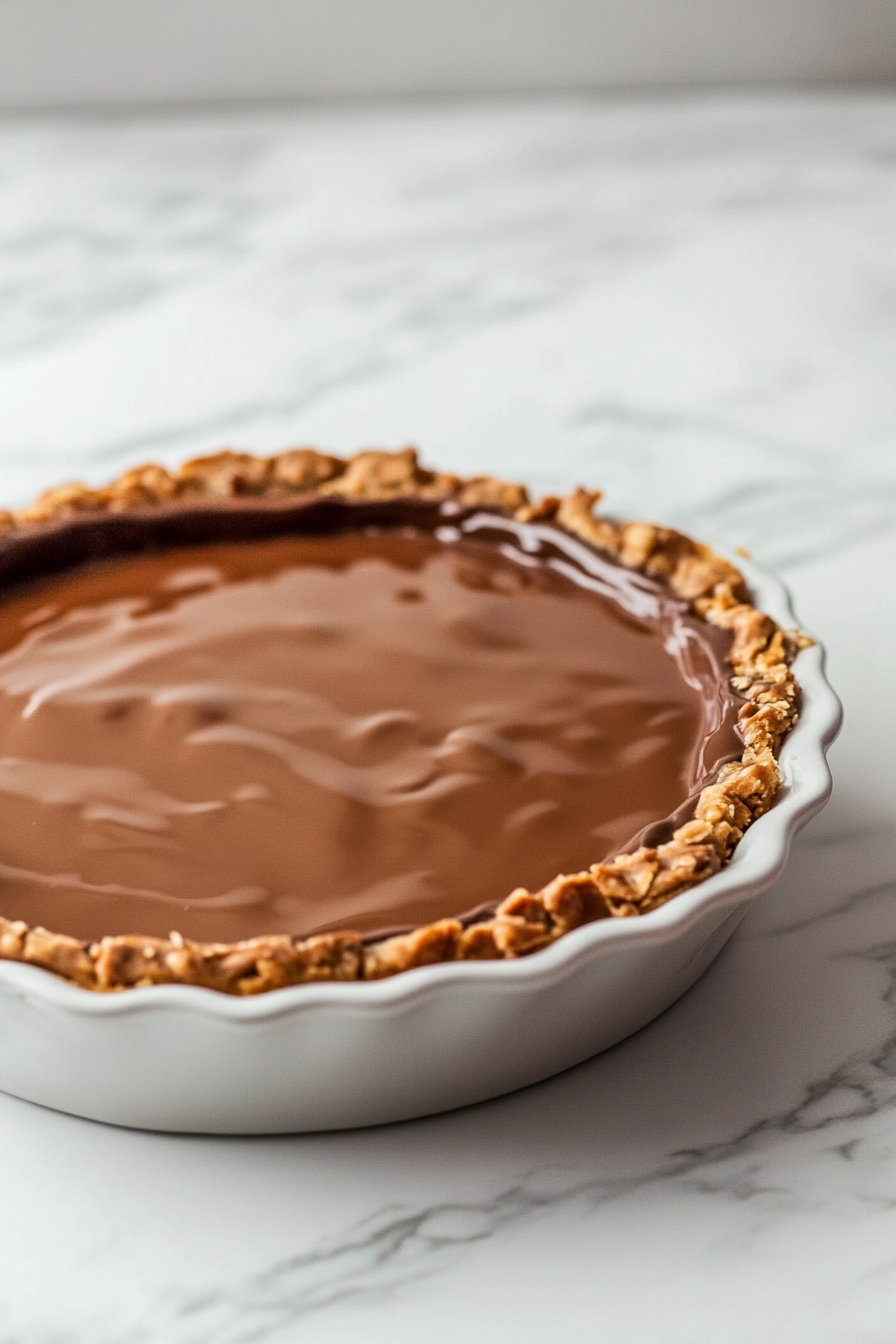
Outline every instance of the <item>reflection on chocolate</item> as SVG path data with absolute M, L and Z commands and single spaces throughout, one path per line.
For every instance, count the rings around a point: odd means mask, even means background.
M 549 525 L 524 525 L 484 513 L 450 518 L 408 504 L 404 515 L 352 528 L 291 516 L 289 534 L 222 540 L 187 546 L 154 536 L 120 548 L 138 553 L 65 569 L 64 528 L 36 568 L 44 577 L 5 591 L 0 632 L 0 911 L 84 939 L 131 932 L 231 941 L 264 933 L 407 928 L 495 903 L 520 884 L 535 890 L 557 873 L 587 868 L 671 816 L 742 748 L 735 731 L 737 701 L 726 685 L 725 637 L 694 618 L 659 585 L 611 563 Z M 229 533 L 211 522 L 190 540 Z

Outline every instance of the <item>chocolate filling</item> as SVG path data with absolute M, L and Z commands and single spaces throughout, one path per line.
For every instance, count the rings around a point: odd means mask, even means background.
M 210 942 L 351 928 L 369 935 L 487 911 L 519 884 L 535 890 L 559 872 L 575 872 L 643 840 L 657 844 L 688 816 L 700 789 L 743 750 L 725 657 L 731 637 L 700 622 L 664 587 L 603 557 L 554 526 L 412 501 L 368 505 L 321 499 L 172 506 L 35 527 L 0 544 L 0 810 L 0 911 L 87 940 L 114 933 L 181 934 Z

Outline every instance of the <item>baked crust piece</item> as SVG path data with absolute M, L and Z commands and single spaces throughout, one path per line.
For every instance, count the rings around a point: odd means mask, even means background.
M 628 917 L 647 913 L 716 872 L 726 863 L 748 826 L 770 808 L 779 787 L 778 751 L 798 715 L 799 689 L 789 667 L 798 650 L 812 642 L 798 631 L 786 632 L 753 606 L 740 571 L 706 547 L 677 532 L 642 522 L 617 522 L 594 514 L 601 492 L 580 490 L 531 503 L 525 487 L 488 476 L 462 478 L 423 469 L 413 447 L 394 452 L 367 449 L 346 460 L 305 447 L 266 458 L 228 450 L 190 461 L 174 472 L 153 464 L 129 470 L 102 490 L 73 484 L 51 489 L 19 512 L 0 511 L 0 534 L 38 528 L 68 516 L 246 496 L 336 495 L 351 500 L 418 498 L 486 508 L 524 521 L 550 521 L 633 569 L 662 581 L 703 620 L 733 632 L 731 684 L 746 701 L 739 716 L 745 751 L 700 793 L 693 818 L 675 831 L 668 843 L 640 848 L 575 874 L 558 876 L 536 893 L 519 887 L 497 906 L 494 916 L 466 925 L 448 918 L 405 934 L 368 943 L 351 931 L 298 939 L 286 935 L 264 936 L 234 944 L 200 944 L 180 937 L 107 936 L 94 945 L 0 917 L 0 958 L 40 966 L 85 989 L 103 992 L 164 983 L 192 984 L 235 995 L 250 995 L 293 984 L 381 979 L 420 966 L 451 961 L 512 959 L 538 951 L 578 926 L 606 917 Z

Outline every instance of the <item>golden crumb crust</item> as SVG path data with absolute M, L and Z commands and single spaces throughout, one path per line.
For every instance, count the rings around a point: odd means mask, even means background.
M 575 874 L 559 875 L 537 893 L 518 887 L 499 904 L 493 916 L 467 925 L 448 918 L 405 934 L 369 943 L 351 931 L 299 939 L 283 934 L 227 944 L 194 943 L 173 932 L 167 939 L 134 935 L 108 936 L 93 944 L 0 917 L 0 958 L 40 966 L 85 989 L 104 992 L 165 983 L 192 984 L 235 995 L 251 995 L 294 984 L 381 979 L 420 966 L 453 961 L 514 959 L 542 949 L 571 930 L 600 918 L 642 915 L 709 877 L 726 863 L 748 826 L 770 808 L 779 787 L 778 752 L 798 713 L 799 689 L 789 667 L 799 649 L 812 642 L 796 630 L 787 632 L 752 606 L 743 577 L 733 565 L 682 533 L 641 522 L 617 522 L 594 514 L 601 493 L 581 490 L 532 503 L 524 486 L 487 476 L 463 478 L 424 469 L 412 447 L 395 452 L 367 450 L 345 460 L 307 447 L 265 458 L 228 450 L 188 462 L 174 472 L 153 464 L 129 470 L 102 490 L 73 484 L 51 489 L 19 512 L 0 511 L 0 536 L 36 529 L 73 515 L 148 509 L 154 506 L 237 497 L 335 496 L 360 501 L 416 498 L 489 509 L 526 521 L 549 521 L 629 567 L 664 583 L 705 621 L 732 632 L 732 685 L 746 701 L 739 716 L 745 751 L 700 793 L 693 817 L 664 844 L 640 848 Z

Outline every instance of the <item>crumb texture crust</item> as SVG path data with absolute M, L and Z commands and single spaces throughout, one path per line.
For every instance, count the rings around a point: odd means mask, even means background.
M 172 472 L 154 464 L 130 470 L 102 490 L 71 484 L 50 490 L 20 512 L 0 511 L 0 556 L 28 536 L 71 518 L 254 497 L 275 500 L 308 495 L 366 501 L 412 498 L 489 510 L 527 522 L 550 522 L 629 568 L 664 583 L 703 620 L 731 633 L 731 685 L 746 700 L 739 717 L 744 749 L 699 796 L 693 816 L 664 844 L 643 847 L 573 874 L 560 874 L 539 891 L 514 889 L 489 917 L 466 925 L 449 918 L 394 937 L 368 942 L 352 932 L 323 934 L 303 939 L 269 935 L 231 944 L 194 942 L 173 933 L 167 938 L 117 934 L 88 945 L 74 938 L 0 917 L 0 958 L 42 967 L 87 990 L 106 992 L 164 983 L 191 984 L 235 995 L 250 995 L 297 984 L 382 979 L 410 969 L 449 961 L 513 959 L 539 951 L 576 927 L 604 918 L 626 918 L 645 914 L 721 870 L 749 826 L 771 807 L 779 787 L 778 752 L 798 713 L 799 690 L 790 666 L 807 640 L 797 632 L 787 632 L 752 606 L 743 578 L 735 567 L 701 544 L 677 532 L 642 522 L 616 522 L 595 513 L 601 493 L 579 489 L 567 496 L 531 502 L 524 486 L 485 476 L 465 479 L 424 469 L 412 447 L 394 453 L 369 449 L 345 460 L 305 447 L 267 458 L 229 451 L 194 460 Z

